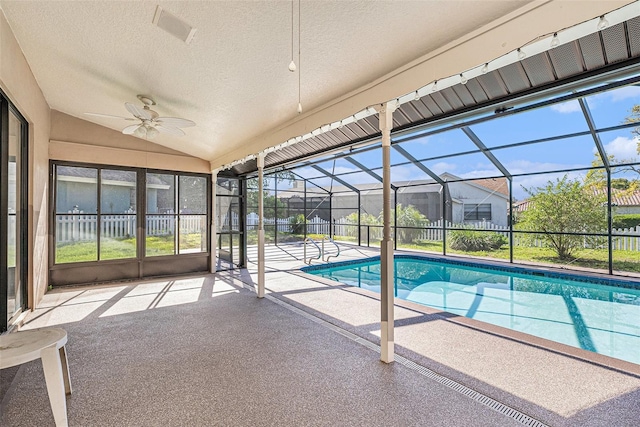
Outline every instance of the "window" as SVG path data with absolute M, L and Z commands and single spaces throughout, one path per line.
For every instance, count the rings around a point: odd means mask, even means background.
M 147 172 L 146 177 L 146 197 L 147 203 L 146 226 L 146 256 L 157 256 L 189 253 L 208 252 L 208 181 L 207 177 L 197 176 Z
M 491 220 L 491 204 L 464 204 L 464 221 L 472 221 Z
M 55 264 L 92 261 L 98 260 L 97 232 L 98 213 L 98 170 L 94 168 L 67 166 L 60 166 L 56 167 L 55 184 Z
M 140 258 L 191 253 L 208 253 L 209 177 L 201 175 L 148 171 L 142 169 L 92 165 L 68 165 L 60 162 L 53 165 L 55 214 L 54 221 L 54 265 L 84 262 L 112 260 L 135 260 Z

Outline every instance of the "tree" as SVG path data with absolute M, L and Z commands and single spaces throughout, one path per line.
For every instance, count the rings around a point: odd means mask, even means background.
M 263 188 L 264 218 L 275 218 L 277 209 L 278 216 L 282 217 L 285 212 L 287 212 L 287 206 L 281 199 L 276 199 L 275 195 L 269 194 L 270 179 L 275 179 L 277 183 L 294 181 L 295 177 L 292 173 L 287 171 L 288 172 L 279 172 L 272 176 L 266 176 L 263 180 Z M 258 178 L 252 178 L 247 180 L 247 195 L 246 199 L 248 212 L 257 212 L 258 204 Z
M 630 109 L 630 114 L 625 120 L 626 123 L 640 123 L 640 104 L 633 106 L 631 110 Z M 632 133 L 638 136 L 640 136 L 640 126 L 633 129 Z M 638 141 L 638 142 L 637 150 L 640 155 L 640 141 Z
M 607 229 L 606 202 L 606 195 L 598 191 L 594 191 L 593 187 L 578 180 L 571 180 L 566 175 L 561 179 L 548 182 L 545 187 L 525 189 L 529 194 L 531 201 L 527 210 L 521 213 L 517 229 L 523 231 L 542 231 L 544 241 L 553 248 L 561 260 L 571 259 L 573 252 L 587 242 L 591 244 L 597 244 L 600 239 L 583 235 L 602 232 Z M 564 233 L 578 233 L 581 235 L 566 234 Z

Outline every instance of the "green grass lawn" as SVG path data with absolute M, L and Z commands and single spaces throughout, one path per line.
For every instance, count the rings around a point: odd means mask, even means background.
M 576 251 L 572 260 L 560 260 L 551 248 L 527 247 L 516 246 L 514 250 L 514 261 L 524 261 L 548 264 L 560 266 L 575 266 L 608 270 L 608 251 L 600 249 L 587 249 Z M 640 251 L 633 251 L 613 250 L 614 270 L 632 272 L 640 272 Z M 509 247 L 504 245 L 501 249 L 492 251 L 463 251 L 447 248 L 447 254 L 461 254 L 470 256 L 503 260 L 509 260 Z M 399 248 L 414 249 L 442 253 L 442 242 L 420 241 L 415 243 L 398 245 Z
M 93 261 L 97 261 L 97 245 L 96 241 L 84 241 L 59 244 L 56 249 L 56 263 L 63 263 Z M 121 239 L 103 239 L 101 247 L 101 260 L 123 259 L 136 257 L 136 237 Z M 174 254 L 174 235 L 167 235 L 165 236 L 148 236 L 146 242 L 146 252 L 147 256 L 169 255 Z M 180 251 L 186 251 L 200 250 L 201 246 L 201 236 L 198 232 L 181 236 L 180 241 Z
M 558 266 L 568 266 L 583 267 L 608 270 L 608 254 L 606 250 L 588 249 L 576 251 L 572 260 L 560 260 L 552 249 L 548 248 L 528 247 L 519 247 L 514 247 L 514 261 L 532 262 Z M 89 261 L 95 261 L 97 256 L 97 246 L 95 241 L 59 244 L 56 250 L 56 263 L 63 263 Z M 126 239 L 111 239 L 103 241 L 101 252 L 101 260 L 134 258 L 136 251 L 136 242 L 134 237 Z M 624 272 L 640 272 L 640 251 L 633 251 L 613 250 L 614 270 Z M 146 245 L 147 256 L 170 255 L 174 253 L 174 235 L 166 236 L 151 236 L 147 238 Z M 467 252 L 447 248 L 447 254 L 460 254 L 477 257 L 504 260 L 509 260 L 509 246 L 503 246 L 500 250 Z M 442 243 L 435 241 L 418 241 L 413 243 L 398 243 L 398 249 L 412 249 L 442 254 Z M 201 236 L 197 233 L 181 236 L 181 251 L 200 250 L 201 244 Z M 291 233 L 278 232 L 278 242 L 282 243 L 294 241 L 302 241 L 305 236 Z M 248 235 L 248 245 L 257 245 L 257 231 L 250 231 Z M 357 237 L 336 236 L 335 240 L 347 242 L 357 243 Z M 266 243 L 274 243 L 274 230 L 265 230 Z M 322 240 L 323 235 L 308 235 L 318 242 Z M 370 246 L 379 246 L 379 240 L 371 240 Z

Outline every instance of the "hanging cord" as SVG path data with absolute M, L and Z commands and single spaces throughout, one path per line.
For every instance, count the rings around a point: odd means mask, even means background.
M 301 5 L 300 0 L 298 0 L 298 101 L 299 99 L 298 108 L 298 113 L 302 113 L 301 100 Z

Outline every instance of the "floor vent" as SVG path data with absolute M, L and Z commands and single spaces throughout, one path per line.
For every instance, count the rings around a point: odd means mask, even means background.
M 394 361 L 456 391 L 502 414 L 511 418 L 528 427 L 548 427 L 548 425 L 536 419 L 497 401 L 466 386 L 443 376 L 406 358 L 396 355 Z M 289 310 L 342 335 L 376 352 L 380 353 L 380 347 L 373 343 L 339 327 L 317 317 L 272 296 L 266 295 L 267 299 Z M 254 290 L 253 286 L 245 284 L 248 289 Z

